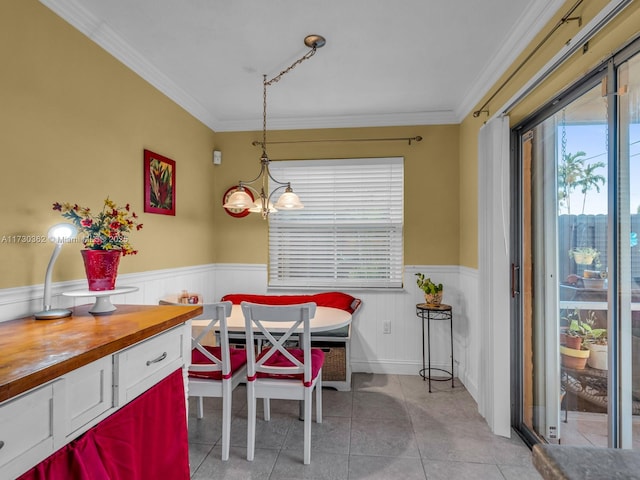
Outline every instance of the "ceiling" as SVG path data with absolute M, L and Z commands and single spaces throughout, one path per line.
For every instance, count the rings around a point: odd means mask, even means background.
M 328 0 L 311 2 L 307 0 L 39 0 L 215 131 L 261 130 L 262 126 L 262 74 L 272 78 L 310 50 L 302 43 L 307 34 L 320 34 L 326 38 L 326 46 L 268 88 L 268 129 L 355 127 L 458 123 L 475 108 L 490 87 L 563 4 L 563 0 Z

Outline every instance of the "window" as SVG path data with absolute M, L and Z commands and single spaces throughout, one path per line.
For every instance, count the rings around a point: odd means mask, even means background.
M 402 286 L 403 248 L 403 158 L 369 158 L 365 159 L 331 160 L 279 161 L 269 165 L 275 179 L 289 182 L 306 207 L 302 210 L 277 213 L 269 217 L 269 285 L 287 287 L 376 287 L 389 288 Z

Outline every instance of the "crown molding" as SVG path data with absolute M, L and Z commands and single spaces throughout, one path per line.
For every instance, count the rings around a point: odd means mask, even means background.
M 409 113 L 348 116 L 322 116 L 287 118 L 269 118 L 269 130 L 285 130 L 308 129 L 376 127 L 395 126 L 430 125 L 455 124 L 459 123 L 454 112 L 449 110 L 441 111 Z M 214 131 L 221 132 L 244 131 L 258 131 L 263 127 L 258 120 L 234 120 L 218 122 L 218 128 Z
M 477 105 L 524 50 L 564 4 L 564 0 L 534 0 L 513 26 L 509 34 L 494 57 L 484 68 L 471 88 L 464 97 L 456 111 L 456 123 L 460 123 Z

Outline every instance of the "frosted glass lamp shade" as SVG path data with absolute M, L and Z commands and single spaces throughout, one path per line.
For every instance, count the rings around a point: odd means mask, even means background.
M 253 199 L 243 190 L 238 190 L 230 195 L 227 201 L 223 206 L 224 208 L 235 209 L 251 209 L 254 205 Z
M 296 194 L 288 188 L 280 197 L 276 203 L 275 207 L 280 210 L 295 210 L 304 208 L 304 206 L 300 200 L 297 194 Z
M 262 213 L 262 205 L 261 201 L 257 200 L 259 201 L 254 202 L 253 207 L 249 208 L 249 212 L 254 213 Z M 268 213 L 272 213 L 277 212 L 277 210 L 272 202 L 269 202 L 268 207 Z

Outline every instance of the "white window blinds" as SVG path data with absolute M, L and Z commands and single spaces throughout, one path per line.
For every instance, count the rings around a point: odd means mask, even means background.
M 402 287 L 403 243 L 403 158 L 368 158 L 341 160 L 278 161 L 270 164 L 271 171 L 276 180 L 289 182 L 305 206 L 302 210 L 275 213 L 269 216 L 269 286 L 291 287 Z

